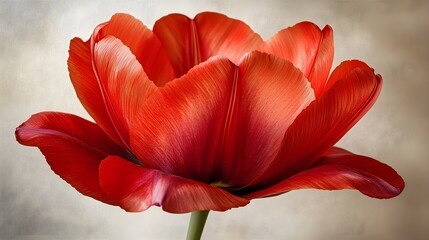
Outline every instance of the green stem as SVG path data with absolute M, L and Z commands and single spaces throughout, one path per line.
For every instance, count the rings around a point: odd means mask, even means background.
M 203 230 L 209 213 L 209 209 L 204 211 L 196 211 L 191 213 L 191 216 L 188 228 L 187 236 L 186 240 L 200 240 L 202 235 Z

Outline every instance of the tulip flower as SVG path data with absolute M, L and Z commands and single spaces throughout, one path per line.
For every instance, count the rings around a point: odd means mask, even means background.
M 280 31 L 266 41 L 242 22 L 217 13 L 204 12 L 191 19 L 181 14 L 172 14 L 157 20 L 152 31 L 138 20 L 127 14 L 116 14 L 108 22 L 98 25 L 87 42 L 75 37 L 70 43 L 68 66 L 71 80 L 79 100 L 96 123 L 71 114 L 56 112 L 36 113 L 16 129 L 17 140 L 23 145 L 39 147 L 52 170 L 82 194 L 132 212 L 143 211 L 154 205 L 170 213 L 193 213 L 188 238 L 199 238 L 209 210 L 222 211 L 247 205 L 252 199 L 276 196 L 293 190 L 310 188 L 326 190 L 355 189 L 372 198 L 391 198 L 400 194 L 404 187 L 404 181 L 391 167 L 372 158 L 355 154 L 334 146 L 340 139 L 373 105 L 381 90 L 382 77 L 366 64 L 357 60 L 344 61 L 330 73 L 333 60 L 333 33 L 330 25 L 321 29 L 311 22 L 302 22 Z

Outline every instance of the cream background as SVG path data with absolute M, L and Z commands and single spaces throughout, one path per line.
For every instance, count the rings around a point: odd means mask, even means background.
M 429 1 L 371 0 L 351 1 L 283 1 L 279 0 L 253 1 L 212 0 L 178 1 L 9 1 L 0 0 L 0 144 L 0 239 L 184 239 L 189 215 L 172 215 L 154 207 L 142 213 L 132 214 L 81 195 L 53 173 L 37 149 L 20 146 L 14 140 L 14 129 L 33 113 L 48 110 L 68 112 L 89 118 L 76 98 L 68 76 L 66 63 L 69 40 L 75 36 L 87 39 L 96 25 L 107 20 L 116 12 L 129 12 L 151 28 L 156 19 L 173 12 L 184 13 L 192 17 L 198 12 L 208 10 L 221 12 L 244 21 L 266 39 L 280 29 L 304 20 L 310 20 L 322 27 L 328 23 L 333 27 L 335 35 L 335 67 L 342 60 L 355 58 L 365 61 L 384 77 L 384 84 L 381 96 L 374 107 L 343 139 L 338 145 L 357 153 L 374 157 L 394 167 L 406 180 L 406 190 L 397 198 L 386 200 L 371 199 L 355 191 L 340 191 L 332 192 L 312 190 L 295 191 L 277 197 L 252 201 L 248 206 L 223 213 L 211 212 L 203 237 L 207 239 L 295 239 L 299 240 L 362 239 L 429 239 L 429 158 L 427 153 L 429 138 L 429 97 L 428 93 L 429 48 L 427 42 L 429 35 L 429 22 L 425 16 L 429 11 Z

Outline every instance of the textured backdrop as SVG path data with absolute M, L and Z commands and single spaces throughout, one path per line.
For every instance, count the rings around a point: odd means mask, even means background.
M 87 40 L 96 24 L 108 20 L 115 12 L 127 12 L 142 20 L 150 28 L 155 20 L 171 12 L 184 13 L 191 17 L 202 10 L 218 11 L 246 22 L 266 39 L 280 29 L 304 20 L 310 20 L 322 27 L 328 23 L 333 27 L 335 40 L 335 66 L 342 60 L 355 58 L 365 61 L 384 77 L 384 86 L 380 97 L 373 109 L 337 144 L 357 153 L 374 157 L 392 166 L 405 178 L 406 188 L 399 197 L 388 200 L 371 199 L 355 191 L 335 191 L 300 190 L 272 198 L 255 200 L 248 206 L 223 213 L 211 212 L 204 233 L 205 239 L 306 239 L 310 240 L 351 239 L 429 239 L 429 158 L 427 153 L 429 140 L 429 81 L 428 77 L 429 65 L 429 22 L 426 18 L 429 8 L 429 1 L 371 0 L 351 1 L 288 1 L 280 0 L 234 1 L 230 0 L 160 1 L 8 1 L 0 0 L 0 7 L 0 190 L 0 239 L 184 239 L 189 215 L 174 215 L 163 212 L 155 206 L 143 213 L 131 214 L 81 195 L 52 172 L 38 149 L 20 146 L 15 142 L 14 129 L 33 113 L 46 110 L 65 111 L 89 118 L 78 101 L 68 77 L 66 62 L 69 40 L 76 35 Z

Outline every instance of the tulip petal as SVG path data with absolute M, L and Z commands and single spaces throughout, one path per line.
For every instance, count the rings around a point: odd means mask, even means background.
M 316 165 L 289 178 L 271 187 L 245 195 L 245 197 L 249 199 L 267 197 L 299 189 L 305 189 L 312 188 L 324 190 L 356 189 L 368 196 L 376 198 L 391 198 L 400 194 L 404 188 L 404 182 L 394 169 L 387 165 L 369 157 L 357 155 L 338 148 L 334 148 L 323 156 Z
M 248 25 L 241 21 L 233 19 L 221 14 L 209 12 L 197 14 L 194 19 L 198 32 L 200 40 L 200 48 L 202 60 L 204 60 L 216 55 L 221 55 L 226 57 L 237 65 L 245 53 L 255 49 L 260 46 L 263 42 L 261 37 L 251 29 Z
M 367 68 L 365 69 L 370 69 L 370 67 L 365 63 L 361 61 L 357 60 L 349 60 L 343 62 L 337 67 L 334 70 L 329 77 L 324 89 L 326 91 L 332 87 L 339 80 L 341 80 L 348 77 L 348 76 L 353 70 L 361 68 L 362 69 Z
M 261 51 L 269 53 L 290 61 L 303 72 L 304 76 L 310 81 L 315 92 L 316 98 L 320 96 L 322 93 L 332 65 L 334 49 L 333 46 L 333 33 L 331 27 L 327 26 L 322 30 L 316 25 L 310 22 L 303 22 L 280 31 L 267 41 L 259 48 Z
M 157 170 L 151 169 L 136 165 L 116 156 L 111 156 L 102 162 L 100 169 L 100 181 L 103 188 L 112 198 L 119 199 L 119 205 L 127 211 L 136 212 L 143 211 L 153 205 L 162 206 L 163 210 L 172 213 L 184 213 L 202 210 L 208 210 L 225 211 L 231 208 L 244 206 L 250 202 L 248 200 L 233 195 L 221 189 L 199 182 L 167 174 Z
M 218 13 L 205 12 L 197 15 L 194 19 L 190 19 L 186 16 L 179 14 L 171 14 L 160 19 L 155 23 L 153 31 L 158 37 L 163 44 L 166 50 L 178 78 L 194 66 L 204 61 L 213 56 L 220 55 L 226 57 L 236 64 L 246 52 L 256 49 L 263 42 L 260 36 L 252 30 L 245 23 Z
M 149 80 L 143 69 L 129 49 L 121 41 L 114 37 L 109 36 L 96 43 L 94 47 L 94 65 L 98 73 L 98 77 L 105 102 L 106 108 L 111 118 L 115 128 L 125 145 L 129 146 L 129 125 L 134 116 L 143 105 L 146 100 L 157 88 L 152 81 Z
M 305 108 L 314 100 L 314 94 L 309 82 L 305 79 L 300 70 L 294 67 L 290 62 L 268 54 L 254 51 L 240 61 L 236 95 L 236 105 L 231 115 L 229 130 L 226 134 L 222 159 L 220 166 L 222 173 L 220 177 L 224 184 L 240 187 L 247 185 L 255 179 L 263 170 L 269 166 L 269 162 L 273 160 L 280 149 L 285 132 L 301 112 Z
M 115 14 L 109 22 L 100 25 L 96 28 L 89 42 L 84 42 L 78 38 L 73 39 L 70 44 L 68 64 L 71 80 L 78 96 L 82 104 L 91 116 L 104 131 L 116 142 L 126 148 L 128 139 L 125 124 L 118 120 L 118 114 L 113 109 L 105 91 L 100 83 L 94 64 L 93 53 L 96 43 L 105 37 L 110 36 L 115 36 L 128 46 L 127 47 L 121 47 L 123 52 L 128 51 L 133 53 L 126 58 L 136 68 L 141 68 L 136 60 L 131 61 L 131 55 L 136 56 L 144 68 L 138 74 L 141 72 L 142 78 L 147 78 L 146 74 L 148 74 L 150 79 L 160 86 L 174 78 L 174 72 L 162 46 L 157 37 L 138 20 L 126 14 Z M 128 47 L 131 49 L 124 50 Z
M 133 151 L 146 167 L 158 169 L 164 172 L 209 183 L 212 177 L 217 151 L 219 147 L 219 138 L 223 130 L 231 95 L 236 66 L 227 59 L 218 57 L 205 62 L 192 69 L 185 75 L 169 83 L 153 95 L 146 103 L 133 123 L 131 131 L 131 147 Z
M 89 41 L 84 43 L 80 38 L 75 38 L 70 41 L 70 46 L 68 62 L 68 67 L 71 81 L 78 97 L 85 109 L 110 138 L 119 144 L 123 144 L 115 128 L 105 107 L 105 101 L 98 82 L 97 78 L 94 73 L 92 62 L 91 50 Z
M 286 130 L 292 123 L 294 119 L 314 98 L 313 91 L 301 72 L 288 61 L 261 52 L 253 52 L 245 57 L 238 67 L 227 59 L 217 58 L 199 65 L 181 78 L 169 83 L 149 100 L 142 111 L 142 117 L 137 117 L 133 125 L 131 148 L 145 166 L 161 170 L 164 172 L 224 187 L 242 186 L 250 182 L 261 172 L 261 168 L 267 168 L 267 158 L 274 158 L 279 150 Z
M 109 155 L 126 156 L 122 149 L 108 138 L 104 132 L 95 124 L 73 115 L 63 113 L 51 112 L 43 112 L 34 115 L 16 129 L 16 137 L 18 142 L 24 145 L 38 147 L 44 155 L 48 163 L 54 172 L 80 192 L 85 195 L 106 203 L 116 205 L 116 202 L 107 196 L 101 188 L 99 183 L 98 170 L 101 161 Z
M 280 180 L 312 165 L 324 152 L 335 144 L 370 108 L 374 103 L 380 92 L 382 81 L 381 76 L 374 74 L 374 70 L 368 67 L 361 68 L 356 67 L 346 75 L 346 77 L 339 80 L 318 99 L 311 103 L 296 119 L 286 132 L 283 142 L 283 146 L 281 151 L 277 158 L 266 171 L 264 174 L 265 180 L 272 184 Z M 343 63 L 339 68 L 342 68 Z
M 157 86 L 162 86 L 175 77 L 173 69 L 166 53 L 161 43 L 155 34 L 150 30 L 139 20 L 130 15 L 122 13 L 114 14 L 108 23 L 102 26 L 99 30 L 95 32 L 95 43 L 108 36 L 113 36 L 121 40 L 124 45 L 128 47 L 143 67 L 144 71 L 151 80 L 154 81 Z

